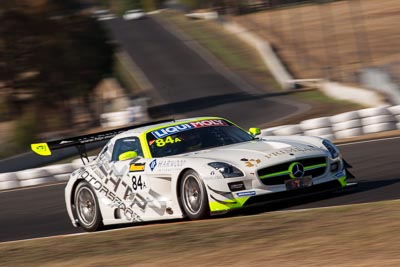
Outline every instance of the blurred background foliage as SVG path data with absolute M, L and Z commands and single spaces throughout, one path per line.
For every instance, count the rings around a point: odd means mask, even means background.
M 186 12 L 217 11 L 220 16 L 217 22 L 228 21 L 236 22 L 269 41 L 290 72 L 297 78 L 321 78 L 353 84 L 362 84 L 361 76 L 372 68 L 384 72 L 399 84 L 400 65 L 398 20 L 400 7 L 398 0 L 373 1 L 346 0 L 0 0 L 0 120 L 0 154 L 14 154 L 27 149 L 27 145 L 35 138 L 48 139 L 45 134 L 78 134 L 99 125 L 100 113 L 113 111 L 108 102 L 95 96 L 109 92 L 112 86 L 98 89 L 104 78 L 114 77 L 122 87 L 124 96 L 133 97 L 138 86 L 118 56 L 118 48 L 108 37 L 108 33 L 92 15 L 95 10 L 106 9 L 119 16 L 129 9 L 141 9 L 151 11 L 167 7 Z M 225 38 L 208 37 L 202 31 L 200 38 L 213 43 Z M 198 27 L 201 21 L 189 21 L 188 25 Z
M 165 0 L 101 0 L 97 1 L 97 4 L 98 4 L 104 8 L 112 10 L 115 14 L 122 15 L 125 11 L 133 9 L 142 9 L 146 11 L 151 11 L 162 8 L 164 3 L 167 1 Z M 96 3 L 96 1 L 93 1 L 93 3 Z
M 107 34 L 97 21 L 80 12 L 80 4 L 72 0 L 48 1 L 27 0 L 23 1 L 1 1 L 0 10 L 0 75 L 1 120 L 16 120 L 13 138 L 17 147 L 26 147 L 36 134 L 40 132 L 67 129 L 73 126 L 71 105 L 72 101 L 88 102 L 95 87 L 103 78 L 111 75 L 112 70 L 114 46 L 107 41 Z

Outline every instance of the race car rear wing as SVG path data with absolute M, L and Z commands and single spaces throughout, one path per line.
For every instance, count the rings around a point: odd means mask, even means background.
M 86 144 L 108 140 L 120 133 L 133 129 L 154 124 L 167 122 L 174 121 L 174 119 L 167 119 L 163 120 L 134 125 L 115 129 L 85 135 L 67 138 L 53 141 L 38 143 L 31 144 L 32 151 L 41 156 L 52 156 L 52 150 L 62 149 L 68 147 L 76 147 L 83 163 L 85 164 L 84 159 L 88 162 L 88 158 L 86 148 Z

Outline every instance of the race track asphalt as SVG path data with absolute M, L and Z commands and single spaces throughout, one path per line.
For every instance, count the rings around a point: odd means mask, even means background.
M 273 210 L 299 209 L 372 202 L 385 200 L 400 199 L 400 170 L 399 166 L 400 152 L 400 137 L 393 139 L 351 144 L 340 146 L 343 156 L 353 167 L 352 172 L 357 178 L 353 180 L 359 183 L 357 187 L 330 194 L 325 194 L 288 201 L 283 201 L 260 209 L 261 213 Z M 65 184 L 0 192 L 0 215 L 0 242 L 81 232 L 70 224 L 65 208 L 63 197 Z
M 192 40 L 183 40 L 170 32 L 157 20 L 148 17 L 147 19 L 131 21 L 125 21 L 120 18 L 103 22 L 105 26 L 109 31 L 111 36 L 130 57 L 146 76 L 153 86 L 156 93 L 164 102 L 153 108 L 151 113 L 154 117 L 180 115 L 188 117 L 197 116 L 220 116 L 230 119 L 244 127 L 257 126 L 299 112 L 305 106 L 285 98 L 285 92 L 279 92 L 275 89 L 271 89 L 271 92 L 263 92 L 246 82 L 246 89 L 220 71 L 211 66 L 197 50 L 190 48 Z

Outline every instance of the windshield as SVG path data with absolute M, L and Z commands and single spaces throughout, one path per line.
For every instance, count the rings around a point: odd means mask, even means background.
M 196 151 L 209 148 L 223 146 L 253 140 L 253 137 L 241 129 L 224 120 L 214 119 L 216 120 L 205 120 L 180 124 L 159 129 L 148 133 L 146 137 L 153 157 L 161 157 Z

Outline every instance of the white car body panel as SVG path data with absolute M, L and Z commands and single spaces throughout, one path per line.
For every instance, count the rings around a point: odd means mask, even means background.
M 147 15 L 146 14 L 143 10 L 129 10 L 124 13 L 123 18 L 125 20 L 135 20 L 143 18 Z

